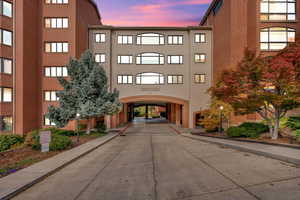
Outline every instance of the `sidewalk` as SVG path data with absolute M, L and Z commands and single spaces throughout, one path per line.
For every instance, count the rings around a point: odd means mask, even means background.
M 126 126 L 125 128 L 121 129 L 117 132 L 112 132 L 107 135 L 91 141 L 74 148 L 50 158 L 45 160 L 23 169 L 17 172 L 7 176 L 0 179 L 0 200 L 4 200 L 9 199 L 21 192 L 27 189 L 33 185 L 41 181 L 47 177 L 83 156 L 87 154 L 106 143 L 118 136 L 121 133 L 126 130 Z
M 300 166 L 300 150 L 292 148 L 287 147 L 275 146 L 264 144 L 245 142 L 235 141 L 223 139 L 192 135 L 188 133 L 182 133 L 181 136 L 188 137 L 188 138 L 198 140 L 203 142 L 207 142 L 239 150 L 264 156 L 295 164 Z

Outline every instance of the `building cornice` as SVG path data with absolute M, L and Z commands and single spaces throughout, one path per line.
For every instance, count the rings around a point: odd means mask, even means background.
M 100 25 L 91 25 L 90 24 L 89 29 L 96 29 L 120 30 L 158 30 L 156 31 L 163 30 L 176 30 L 180 31 L 197 30 L 212 30 L 212 27 L 206 26 L 194 26 L 180 27 L 176 27 L 158 26 L 118 26 Z

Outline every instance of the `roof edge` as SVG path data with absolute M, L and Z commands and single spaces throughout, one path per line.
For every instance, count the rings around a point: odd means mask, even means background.
M 94 0 L 88 0 L 94 7 L 95 8 L 99 19 L 100 19 L 100 23 L 102 24 L 102 20 L 100 12 L 96 3 Z
M 213 8 L 219 0 L 213 0 L 210 5 L 209 7 L 202 18 L 200 24 L 201 26 L 205 23 Z
M 212 27 L 208 26 L 184 26 L 180 27 L 158 26 L 120 26 L 102 25 L 91 25 L 87 28 L 92 29 L 103 29 L 120 30 L 212 30 Z

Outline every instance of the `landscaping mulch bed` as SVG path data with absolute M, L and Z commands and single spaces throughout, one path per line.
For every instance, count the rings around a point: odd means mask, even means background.
M 206 136 L 210 137 L 214 137 L 224 139 L 231 139 L 231 140 L 255 142 L 268 144 L 281 145 L 289 147 L 298 148 L 300 149 L 300 143 L 295 141 L 292 144 L 290 138 L 284 137 L 280 137 L 276 140 L 272 140 L 272 139 L 268 137 L 254 138 L 256 139 L 250 138 L 235 138 L 229 137 L 224 133 L 207 133 L 199 132 L 197 133 L 195 132 L 191 134 L 193 135 Z
M 39 151 L 34 150 L 30 147 L 25 146 L 27 147 L 19 147 L 15 149 L 3 152 L 0 152 L 0 178 L 1 178 L 15 172 L 19 170 L 27 167 L 33 164 L 46 159 L 54 156 L 62 152 L 64 152 L 63 151 L 59 151 L 43 153 Z M 65 150 L 64 151 L 65 151 L 73 148 L 92 140 L 102 136 L 104 135 L 96 134 L 98 135 L 88 135 L 80 136 L 80 138 L 79 143 L 75 142 L 77 141 L 77 137 L 75 136 L 70 137 L 73 143 L 71 147 Z

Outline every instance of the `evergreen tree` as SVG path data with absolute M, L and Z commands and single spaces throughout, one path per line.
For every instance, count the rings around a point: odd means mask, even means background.
M 69 78 L 58 78 L 58 80 L 64 89 L 56 93 L 59 98 L 59 107 L 52 106 L 54 105 L 49 106 L 47 116 L 51 121 L 55 123 L 57 127 L 65 127 L 69 121 L 77 119 L 76 115 L 79 114 L 81 119 L 86 119 L 88 123 L 87 126 L 87 133 L 90 134 L 90 118 L 99 117 L 107 115 L 112 115 L 119 112 L 121 105 L 118 98 L 119 94 L 115 88 L 113 92 L 109 92 L 107 81 L 107 77 L 104 69 L 96 63 L 91 51 L 86 51 L 79 60 L 72 58 L 67 66 Z

